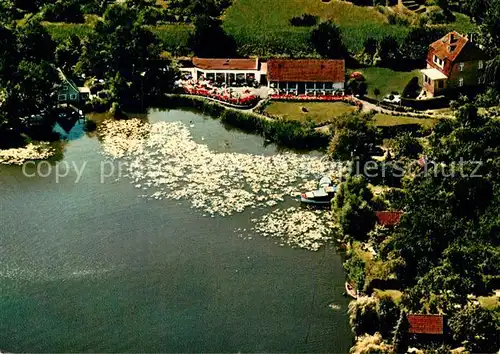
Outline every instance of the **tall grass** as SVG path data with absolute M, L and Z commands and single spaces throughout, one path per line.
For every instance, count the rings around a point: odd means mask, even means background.
M 193 29 L 192 25 L 182 24 L 168 24 L 170 25 L 149 26 L 150 30 L 158 36 L 164 50 L 171 52 L 176 55 L 184 55 L 189 52 L 188 43 L 189 36 Z M 64 23 L 43 22 L 44 26 L 55 41 L 60 42 L 73 35 L 75 35 L 81 38 L 89 35 L 93 28 L 91 23 L 80 24 Z
M 162 43 L 163 49 L 172 53 L 175 55 L 184 55 L 189 52 L 188 43 L 189 37 L 193 30 L 193 26 L 185 24 L 170 24 L 166 25 L 162 25 L 149 28 L 155 33 Z
M 47 29 L 48 32 L 56 42 L 60 42 L 64 40 L 72 35 L 75 35 L 81 38 L 87 36 L 91 33 L 92 29 L 91 25 L 85 24 L 58 23 L 43 22 L 43 26 Z

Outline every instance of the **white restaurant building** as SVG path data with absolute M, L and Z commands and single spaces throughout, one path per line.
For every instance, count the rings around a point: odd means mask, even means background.
M 265 63 L 260 63 L 259 58 L 251 59 L 214 59 L 193 57 L 190 65 L 187 65 L 179 70 L 183 73 L 191 75 L 195 79 L 200 80 L 201 78 L 220 83 L 225 83 L 230 86 L 237 84 L 258 82 L 260 84 L 262 81 L 262 76 L 265 75 L 266 67 Z

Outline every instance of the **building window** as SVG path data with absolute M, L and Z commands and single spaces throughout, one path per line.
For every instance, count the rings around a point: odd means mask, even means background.
M 70 96 L 70 100 L 76 100 L 77 99 L 77 95 L 75 94 L 71 94 Z
M 443 89 L 444 87 L 444 82 L 443 80 L 439 80 L 438 83 L 438 87 L 439 89 Z
M 65 94 L 61 94 L 58 96 L 58 100 L 60 101 L 64 101 L 66 100 L 66 96 Z
M 433 60 L 434 62 L 434 63 L 441 67 L 443 67 L 444 61 L 435 55 L 434 56 Z
M 465 79 L 461 78 L 459 80 L 459 87 L 463 87 L 464 85 L 464 80 Z
M 484 68 L 484 63 L 481 59 L 478 63 L 478 69 L 480 70 Z
M 464 69 L 464 63 L 462 62 L 463 63 L 459 63 L 459 67 L 460 71 L 463 71 Z

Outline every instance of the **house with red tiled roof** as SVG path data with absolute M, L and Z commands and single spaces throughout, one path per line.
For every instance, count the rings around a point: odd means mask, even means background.
M 487 57 L 485 53 L 473 43 L 470 38 L 455 31 L 454 30 L 430 45 L 427 57 L 427 68 L 422 70 L 423 78 L 423 86 L 426 96 L 431 97 L 437 96 L 442 94 L 448 90 L 453 90 L 481 85 L 483 84 L 483 72 Z
M 330 94 L 335 91 L 344 89 L 345 75 L 345 60 L 300 59 L 270 59 L 267 63 L 267 78 L 269 87 L 277 89 L 280 94 L 293 94 L 297 95 L 308 94 Z
M 418 335 L 444 335 L 444 317 L 441 315 L 429 315 L 415 314 L 413 315 L 408 315 L 407 317 L 409 325 L 408 333 Z
M 403 213 L 403 212 L 399 211 L 377 211 L 376 214 L 377 223 L 380 225 L 388 227 L 397 226 L 400 222 L 401 217 Z

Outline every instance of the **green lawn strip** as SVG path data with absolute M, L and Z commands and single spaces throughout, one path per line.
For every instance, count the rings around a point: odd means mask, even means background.
M 400 125 L 419 124 L 426 128 L 433 128 L 437 121 L 438 120 L 430 118 L 416 118 L 405 116 L 394 116 L 387 114 L 379 113 L 375 115 L 375 126 L 395 126 Z
M 304 122 L 310 119 L 314 122 L 319 124 L 325 122 L 333 120 L 333 118 L 355 111 L 355 107 L 342 102 L 271 102 L 269 106 L 266 108 L 265 112 L 273 116 L 279 116 L 286 120 L 294 120 Z M 302 111 L 304 107 L 307 112 Z
M 380 91 L 379 99 L 382 99 L 386 95 L 394 91 L 401 94 L 412 77 L 416 76 L 420 78 L 422 74 L 421 74 L 419 69 L 411 71 L 395 71 L 387 68 L 375 67 L 369 67 L 365 68 L 353 70 L 348 70 L 348 74 L 354 71 L 362 72 L 365 77 L 368 88 L 367 96 L 371 98 L 376 98 L 374 91 L 377 87 Z

